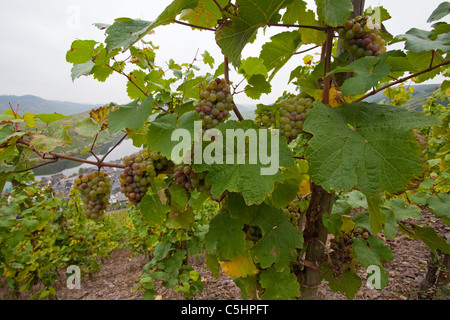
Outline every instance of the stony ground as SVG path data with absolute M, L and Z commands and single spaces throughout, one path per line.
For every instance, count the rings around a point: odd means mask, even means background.
M 432 299 L 450 299 L 450 293 L 434 287 L 423 293 L 419 290 L 421 281 L 425 277 L 427 270 L 427 261 L 430 253 L 428 248 L 422 242 L 409 239 L 406 235 L 400 234 L 392 241 L 386 241 L 393 251 L 395 258 L 385 266 L 389 274 L 389 285 L 380 291 L 369 289 L 364 284 L 354 299 L 361 300 L 389 300 Z M 133 289 L 144 265 L 148 262 L 148 258 L 143 256 L 131 256 L 130 252 L 124 249 L 118 249 L 104 262 L 99 272 L 86 279 L 82 279 L 81 290 L 70 290 L 66 287 L 63 270 L 56 285 L 57 299 L 64 300 L 142 300 L 142 293 Z M 193 298 L 197 300 L 241 300 L 240 291 L 235 285 L 231 278 L 222 273 L 217 280 L 207 269 L 201 256 L 192 257 L 192 264 L 202 277 L 204 284 L 204 291 Z M 333 300 L 347 299 L 341 294 L 332 292 L 325 281 L 319 288 L 320 299 Z M 185 298 L 182 294 L 177 294 L 163 287 L 157 286 L 160 295 L 159 299 L 170 300 L 181 300 Z M 437 230 L 440 235 L 450 237 L 450 227 L 438 222 Z M 421 224 L 432 224 L 436 219 L 431 214 L 424 214 Z M 0 299 L 12 299 L 10 294 L 4 287 L 0 289 Z M 22 293 L 19 299 L 25 299 L 29 296 Z

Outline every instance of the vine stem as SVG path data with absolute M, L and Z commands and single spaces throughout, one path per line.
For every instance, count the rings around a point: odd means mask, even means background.
M 328 29 L 325 27 L 316 26 L 304 25 L 286 24 L 276 24 L 268 23 L 267 25 L 270 27 L 286 27 L 303 28 L 312 29 L 320 31 L 325 31 Z
M 204 27 L 196 25 L 195 25 L 181 21 L 177 20 L 171 20 L 175 23 L 186 26 L 203 30 L 212 31 L 216 31 L 216 29 Z
M 327 28 L 327 37 L 325 51 L 325 69 L 324 86 L 323 103 L 325 104 L 329 104 L 329 100 L 330 86 L 331 84 L 329 72 L 330 72 L 331 58 L 333 43 L 334 30 L 333 28 L 329 28 L 328 30 Z
M 228 84 L 230 83 L 229 74 L 229 64 L 228 57 L 224 56 L 224 73 L 225 79 Z M 242 115 L 239 110 L 234 101 L 232 102 L 233 106 L 233 110 L 237 117 L 239 121 L 243 121 L 244 119 Z
M 374 90 L 358 99 L 352 102 L 352 103 L 356 103 L 360 102 L 369 97 L 376 94 L 377 93 L 397 84 L 404 82 L 410 79 L 418 76 L 436 69 L 446 65 L 450 64 L 450 60 L 446 60 L 446 61 L 434 66 L 408 76 L 403 78 L 398 79 L 398 80 L 384 86 L 378 89 Z

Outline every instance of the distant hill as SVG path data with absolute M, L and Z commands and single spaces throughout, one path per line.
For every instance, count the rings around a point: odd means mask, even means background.
M 431 97 L 434 90 L 440 86 L 437 84 L 419 84 L 410 86 L 415 88 L 411 98 L 403 106 L 409 108 L 407 109 L 418 111 L 422 111 L 422 105 L 424 105 L 429 97 Z M 384 90 L 364 100 L 368 102 L 373 102 L 377 103 L 384 99 L 388 99 L 388 97 L 383 94 Z M 446 98 L 445 101 L 439 101 L 440 104 L 446 105 L 450 102 Z
M 19 113 L 22 114 L 28 112 L 36 114 L 49 113 L 55 113 L 55 112 L 67 115 L 72 115 L 84 112 L 90 110 L 95 107 L 95 105 L 85 104 L 63 101 L 47 100 L 36 96 L 30 95 L 21 96 L 7 95 L 0 95 L 0 113 L 2 113 L 9 108 L 9 102 L 14 108 L 19 104 Z

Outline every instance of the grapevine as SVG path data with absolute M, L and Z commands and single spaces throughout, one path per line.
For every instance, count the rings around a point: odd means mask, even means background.
M 163 171 L 173 169 L 173 162 L 160 154 L 155 152 L 150 152 L 146 149 L 144 149 L 139 152 L 133 154 L 129 156 L 124 157 L 123 161 L 125 166 L 120 176 L 121 190 L 124 193 L 131 203 L 137 205 L 147 192 L 153 180 L 157 175 L 157 171 Z
M 191 165 L 180 165 L 175 168 L 173 177 L 174 177 L 176 184 L 184 188 L 189 191 L 190 190 L 196 190 L 200 192 L 204 192 L 208 191 L 211 187 L 205 183 L 206 172 L 195 173 Z
M 343 48 L 349 51 L 353 57 L 358 58 L 365 56 L 378 56 L 382 53 L 386 52 L 386 41 L 380 37 L 381 29 L 380 24 L 372 24 L 370 17 L 366 16 L 362 17 L 358 16 L 353 19 L 349 20 L 344 24 L 344 28 L 340 29 L 339 33 L 339 37 L 344 40 Z
M 305 93 L 300 93 L 299 95 L 292 97 L 287 98 L 283 100 L 279 103 L 279 122 L 277 123 L 277 127 L 280 131 L 280 136 L 284 136 L 289 140 L 294 140 L 299 134 L 303 132 L 303 128 L 304 122 L 307 116 L 307 112 L 312 109 L 313 105 L 314 99 Z
M 88 174 L 84 174 L 75 179 L 75 186 L 81 194 L 84 206 L 83 211 L 87 218 L 99 221 L 103 219 L 105 211 L 109 202 L 109 195 L 111 187 L 110 179 L 106 173 L 102 171 L 94 171 Z
M 200 92 L 199 96 L 200 100 L 196 106 L 196 111 L 199 115 L 202 122 L 202 126 L 203 130 L 214 128 L 220 123 L 225 121 L 230 117 L 230 113 L 233 109 L 233 97 L 230 92 L 230 87 L 225 79 L 216 78 L 216 79 L 210 81 L 204 91 Z

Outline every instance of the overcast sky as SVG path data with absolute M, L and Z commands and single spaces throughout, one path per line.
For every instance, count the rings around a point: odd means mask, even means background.
M 74 39 L 103 41 L 104 33 L 91 24 L 98 22 L 111 24 L 115 18 L 122 17 L 138 18 L 151 21 L 157 17 L 171 1 L 167 0 L 129 0 L 125 1 L 109 0 L 26 0 L 9 1 L 0 0 L 1 5 L 0 16 L 0 95 L 23 95 L 30 94 L 53 100 L 62 100 L 93 104 L 114 102 L 121 103 L 128 103 L 129 99 L 126 94 L 125 81 L 118 75 L 111 76 L 105 83 L 101 83 L 90 77 L 82 77 L 72 82 L 70 75 L 71 65 L 65 61 L 65 55 Z M 157 64 L 165 67 L 165 62 L 172 58 L 178 63 L 190 63 L 198 48 L 200 53 L 207 49 L 218 61 L 222 59 L 219 48 L 214 45 L 214 33 L 205 31 L 193 31 L 189 28 L 177 25 L 157 27 L 156 33 L 148 38 L 161 48 L 157 52 Z M 414 27 L 429 30 L 431 25 L 425 22 L 432 12 L 442 0 L 366 0 L 366 7 L 382 5 L 390 12 L 392 19 L 385 23 L 388 30 L 394 35 L 402 34 Z M 235 98 L 237 103 L 273 103 L 284 90 L 294 88 L 286 86 L 289 76 L 289 70 L 299 64 L 302 57 L 298 56 L 289 63 L 284 72 L 280 72 L 272 81 L 273 91 L 270 95 L 265 95 L 257 102 L 246 97 L 242 94 Z M 260 35 L 255 44 L 245 48 L 243 56 L 258 56 L 261 46 L 272 35 L 281 29 L 267 31 L 266 36 Z M 232 74 L 232 78 L 237 83 L 241 79 Z M 208 66 L 202 70 L 210 71 Z M 306 1 L 313 4 L 313 0 Z M 204 65 L 198 61 L 199 66 Z

